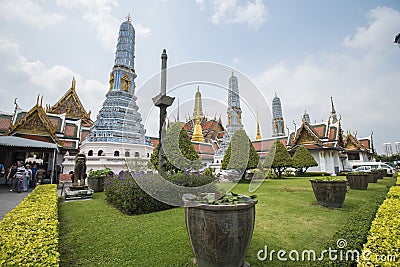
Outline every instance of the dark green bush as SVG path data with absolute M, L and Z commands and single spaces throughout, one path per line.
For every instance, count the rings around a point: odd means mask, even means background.
M 149 183 L 150 189 L 157 188 L 155 193 L 159 196 L 170 193 L 166 190 L 160 190 L 157 187 L 156 180 L 154 178 L 155 174 L 141 172 L 133 173 L 124 171 L 116 175 L 108 176 L 105 180 L 105 193 L 107 201 L 124 213 L 129 215 L 150 213 L 173 208 L 173 207 L 154 198 L 144 191 L 137 183 L 135 179 L 139 179 L 143 182 Z M 216 179 L 215 178 L 206 174 L 198 174 L 177 172 L 179 173 L 167 176 L 168 181 L 172 183 L 181 186 L 183 190 L 185 187 L 196 187 L 209 184 Z M 205 189 L 200 189 L 212 192 L 216 189 L 212 183 Z M 175 201 L 181 201 L 180 196 L 176 196 L 180 198 Z

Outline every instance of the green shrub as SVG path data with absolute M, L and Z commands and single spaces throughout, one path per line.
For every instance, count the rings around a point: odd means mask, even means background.
M 175 122 L 170 125 L 167 130 L 164 147 L 165 151 L 166 159 L 165 166 L 167 171 L 171 173 L 175 173 L 191 169 L 198 169 L 202 167 L 202 162 L 195 150 L 193 145 L 186 131 L 183 127 L 184 124 L 180 122 Z M 154 149 L 150 159 L 152 166 L 158 171 L 160 171 L 159 160 L 159 143 Z M 180 138 L 176 138 L 177 135 Z
M 222 170 L 230 169 L 234 169 L 242 171 L 249 169 L 253 169 L 258 167 L 260 159 L 255 149 L 245 131 L 241 129 L 236 130 L 232 137 L 223 159 L 222 162 Z
M 102 177 L 112 174 L 112 170 L 110 168 L 106 167 L 107 168 L 96 170 L 92 170 L 92 168 L 89 172 L 89 175 L 87 176 L 92 177 Z
M 367 241 L 363 248 L 363 253 L 371 252 L 367 259 L 361 256 L 358 266 L 400 266 L 400 243 L 399 239 L 400 235 L 400 186 L 393 186 L 389 192 L 386 199 L 381 206 L 378 211 L 370 229 Z M 390 257 L 383 261 L 381 257 Z M 400 178 L 399 177 L 396 184 L 400 184 Z
M 104 182 L 105 184 L 105 193 L 107 201 L 124 213 L 130 215 L 151 213 L 172 208 L 172 206 L 161 202 L 155 199 L 144 191 L 137 183 L 135 179 L 139 179 L 143 182 L 149 182 L 149 184 L 154 184 L 157 180 L 153 179 L 154 174 L 142 172 L 132 173 L 124 171 L 116 175 L 107 176 Z M 174 184 L 184 187 L 195 187 L 209 184 L 216 179 L 208 174 L 198 174 L 177 172 L 179 173 L 168 175 L 168 181 Z M 170 193 L 166 190 L 157 190 L 157 195 L 166 194 Z M 207 190 L 212 193 L 216 188 L 212 185 L 205 190 Z M 176 201 L 182 201 L 178 195 L 179 199 Z M 157 187 L 157 185 L 151 187 Z
M 59 266 L 58 237 L 58 202 L 56 185 L 40 185 L 33 190 L 19 205 L 7 214 L 0 223 L 0 266 Z
M 278 178 L 280 178 L 287 168 L 292 166 L 292 159 L 290 154 L 285 147 L 279 140 L 275 140 L 263 163 L 264 167 L 267 168 L 271 167 L 275 173 Z
M 296 150 L 292 158 L 292 167 L 296 168 L 296 173 L 301 174 L 305 173 L 309 167 L 313 167 L 318 166 L 318 164 L 313 157 L 309 151 L 303 146 L 299 146 Z

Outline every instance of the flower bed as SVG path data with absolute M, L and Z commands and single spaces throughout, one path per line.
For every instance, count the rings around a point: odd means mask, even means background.
M 59 266 L 58 238 L 58 207 L 57 190 L 56 185 L 40 185 L 32 192 L 15 208 L 7 214 L 0 223 L 0 266 Z
M 400 187 L 398 186 L 393 186 L 389 192 L 386 199 L 381 206 L 378 211 L 370 229 L 367 243 L 364 246 L 362 253 L 368 257 L 361 257 L 358 266 L 400 266 L 399 236 L 400 238 Z M 397 185 L 400 183 L 400 177 L 397 180 Z

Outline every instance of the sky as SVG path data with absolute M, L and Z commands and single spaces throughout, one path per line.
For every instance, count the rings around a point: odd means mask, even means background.
M 160 70 L 160 58 L 163 48 L 167 49 L 169 66 L 172 73 L 186 70 L 194 62 L 197 71 L 207 72 L 201 63 L 211 66 L 213 76 L 207 84 L 195 78 L 188 84 L 169 89 L 169 94 L 180 99 L 180 120 L 192 114 L 194 95 L 199 85 L 204 100 L 203 111 L 210 117 L 220 117 L 226 123 L 226 92 L 210 82 L 215 81 L 226 88 L 232 71 L 238 76 L 240 93 L 242 97 L 243 123 L 250 138 L 254 140 L 256 133 L 256 117 L 259 119 L 263 138 L 272 137 L 270 107 L 275 92 L 280 97 L 286 126 L 292 131 L 301 124 L 301 117 L 306 109 L 313 123 L 326 120 L 330 114 L 331 96 L 345 132 L 349 131 L 361 138 L 373 134 L 375 147 L 379 154 L 383 153 L 383 143 L 392 143 L 400 141 L 399 105 L 400 101 L 400 48 L 393 42 L 400 29 L 400 1 L 352 0 L 325 1 L 311 0 L 293 1 L 241 0 L 151 0 L 147 1 L 85 0 L 22 0 L 14 1 L 0 0 L 0 111 L 11 113 L 14 109 L 14 98 L 18 98 L 18 105 L 27 110 L 34 106 L 38 95 L 43 95 L 43 104 L 54 104 L 70 88 L 73 75 L 77 81 L 76 90 L 85 108 L 92 111 L 92 119 L 95 119 L 108 91 L 108 79 L 113 66 L 119 27 L 129 13 L 136 31 L 135 63 L 138 104 L 148 135 L 157 136 L 156 109 L 152 108 L 151 99 L 159 90 L 157 74 Z M 177 100 L 168 112 L 171 121 L 177 116 Z

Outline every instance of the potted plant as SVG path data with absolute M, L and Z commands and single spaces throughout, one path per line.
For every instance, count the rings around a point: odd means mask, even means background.
M 243 266 L 245 256 L 251 240 L 254 227 L 255 217 L 255 206 L 257 202 L 256 198 L 229 192 L 224 196 L 216 200 L 217 193 L 213 194 L 204 194 L 197 197 L 193 195 L 183 197 L 186 206 L 185 211 L 186 226 L 194 254 L 196 263 L 200 267 L 239 266 Z
M 317 179 L 311 179 L 310 181 L 312 185 L 313 191 L 319 205 L 326 207 L 342 208 L 344 202 L 347 190 L 347 181 L 345 180 L 329 177 Z
M 360 190 L 367 190 L 369 179 L 370 181 L 370 173 L 362 172 L 354 172 L 346 174 L 346 176 L 347 180 L 351 189 Z
M 107 175 L 112 174 L 112 170 L 111 169 L 106 167 L 107 168 L 96 170 L 91 170 L 89 171 L 88 182 L 88 186 L 95 192 L 103 192 L 104 190 L 104 179 Z

